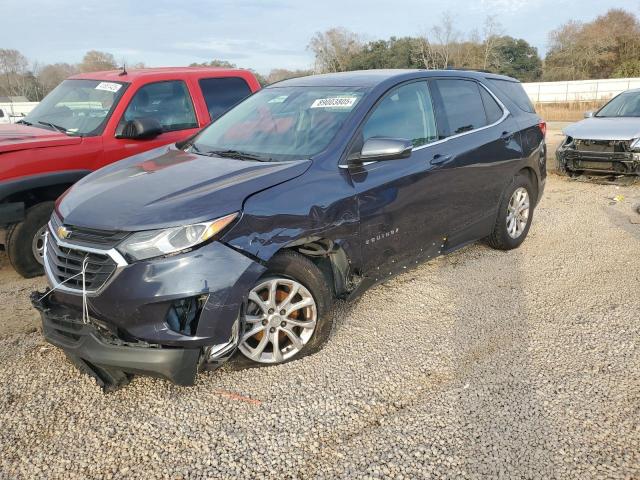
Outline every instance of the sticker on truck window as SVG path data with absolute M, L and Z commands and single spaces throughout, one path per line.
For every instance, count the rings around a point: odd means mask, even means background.
M 118 91 L 122 86 L 122 85 L 118 83 L 108 82 L 101 82 L 94 88 L 97 90 L 102 90 L 112 92 L 114 93 Z
M 283 103 L 288 97 L 288 95 L 282 95 L 275 97 L 267 102 L 271 104 L 274 103 Z
M 316 99 L 312 104 L 310 108 L 350 108 L 354 105 L 357 100 L 357 97 L 334 97 L 330 98 Z

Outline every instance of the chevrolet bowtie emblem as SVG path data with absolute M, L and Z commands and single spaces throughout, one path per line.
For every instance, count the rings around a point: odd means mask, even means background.
M 67 229 L 67 228 L 63 226 L 59 226 L 57 229 L 57 233 L 58 237 L 62 239 L 66 239 L 70 237 L 71 233 L 71 231 Z

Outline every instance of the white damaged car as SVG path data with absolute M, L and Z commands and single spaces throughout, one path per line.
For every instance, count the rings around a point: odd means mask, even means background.
M 586 112 L 584 120 L 573 124 L 564 129 L 565 138 L 556 151 L 557 165 L 558 172 L 573 176 L 585 173 L 598 173 L 612 175 L 633 175 L 640 176 L 640 89 L 632 89 L 624 92 L 615 97 L 596 112 Z

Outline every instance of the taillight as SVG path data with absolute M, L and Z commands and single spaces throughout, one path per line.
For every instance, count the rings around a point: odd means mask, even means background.
M 542 133 L 543 137 L 545 137 L 546 136 L 546 132 L 547 126 L 545 121 L 541 120 L 539 123 L 539 127 Z

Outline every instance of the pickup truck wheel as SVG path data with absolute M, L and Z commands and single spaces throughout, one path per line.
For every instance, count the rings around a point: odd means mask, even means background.
M 531 223 L 533 215 L 535 198 L 534 189 L 529 178 L 523 175 L 517 175 L 505 192 L 499 208 L 498 214 L 493 232 L 487 239 L 489 246 L 495 249 L 504 250 L 510 250 L 519 247 L 527 236 Z
M 54 202 L 42 202 L 32 207 L 27 210 L 23 221 L 12 226 L 7 233 L 6 248 L 9 260 L 14 269 L 26 279 L 44 274 L 43 259 L 44 251 L 44 235 L 46 231 L 46 227 L 54 207 Z
M 237 358 L 236 366 L 253 366 L 284 363 L 313 353 L 319 350 L 328 339 L 332 326 L 331 308 L 332 298 L 326 279 L 318 267 L 308 258 L 296 252 L 287 250 L 278 254 L 269 262 L 268 271 L 256 284 L 249 293 L 244 312 L 244 328 L 240 338 L 239 349 L 244 358 Z

